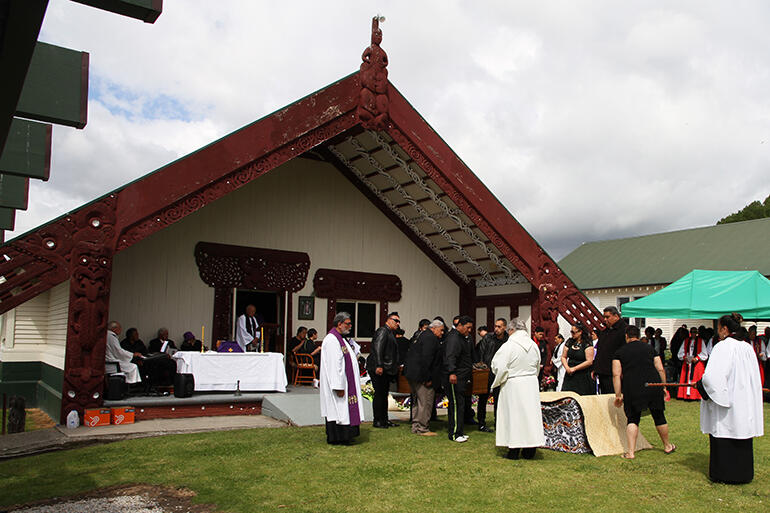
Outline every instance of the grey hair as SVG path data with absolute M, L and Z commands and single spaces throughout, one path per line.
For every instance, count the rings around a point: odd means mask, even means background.
M 508 322 L 508 331 L 523 331 L 527 332 L 526 322 L 522 320 L 518 319 L 513 319 Z
M 158 329 L 158 334 L 162 333 L 160 332 L 166 332 L 167 334 L 169 330 L 167 328 L 163 327 L 162 327 Z
M 114 332 L 114 331 L 120 324 L 116 321 L 110 321 L 107 326 L 107 329 Z
M 430 329 L 440 327 L 444 328 L 444 324 L 441 320 L 435 319 L 429 325 L 429 327 Z
M 332 325 L 335 327 L 339 325 L 341 323 L 348 319 L 351 319 L 351 315 L 345 311 L 337 313 L 333 319 Z

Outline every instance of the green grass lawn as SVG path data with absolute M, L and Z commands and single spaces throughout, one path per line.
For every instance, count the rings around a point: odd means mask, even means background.
M 770 504 L 769 441 L 766 437 L 754 440 L 755 480 L 747 486 L 714 485 L 707 480 L 708 438 L 699 431 L 699 404 L 674 401 L 666 408 L 672 438 L 679 448 L 673 455 L 664 455 L 650 417 L 643 417 L 640 429 L 656 449 L 637 452 L 637 460 L 626 461 L 617 456 L 597 458 L 591 455 L 573 455 L 540 450 L 535 461 L 511 461 L 501 458 L 502 450 L 494 447 L 494 435 L 470 431 L 471 439 L 465 444 L 450 443 L 445 436 L 425 437 L 410 435 L 407 425 L 382 431 L 364 425 L 358 445 L 349 447 L 327 446 L 322 427 L 248 430 L 139 439 L 0 462 L 0 502 L 3 506 L 125 483 L 147 483 L 186 487 L 197 493 L 196 502 L 213 503 L 222 511 L 299 511 L 414 512 L 523 511 L 538 512 L 619 511 L 668 512 L 763 510 Z M 764 408 L 767 427 L 770 408 Z M 441 421 L 433 427 L 446 429 Z

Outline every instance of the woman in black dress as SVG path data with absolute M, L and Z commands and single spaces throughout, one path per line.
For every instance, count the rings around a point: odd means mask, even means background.
M 562 361 L 566 373 L 561 391 L 571 391 L 581 395 L 592 395 L 596 393 L 595 381 L 590 376 L 595 353 L 588 330 L 581 324 L 572 325 L 570 332 L 571 336 L 566 342 L 562 355 Z
M 626 344 L 616 351 L 612 364 L 616 407 L 623 406 L 627 419 L 627 427 L 628 451 L 622 455 L 626 459 L 633 459 L 635 455 L 636 442 L 638 435 L 638 426 L 642 411 L 649 409 L 659 435 L 664 446 L 664 451 L 667 455 L 673 452 L 677 447 L 670 443 L 667 423 L 664 413 L 664 401 L 669 395 L 667 390 L 657 387 L 646 387 L 645 383 L 661 383 L 665 378 L 665 372 L 660 357 L 655 355 L 651 346 L 639 340 L 640 330 L 634 325 L 626 327 Z

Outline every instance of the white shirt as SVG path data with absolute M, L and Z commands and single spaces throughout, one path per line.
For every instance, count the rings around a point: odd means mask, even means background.
M 566 370 L 563 365 L 562 359 L 561 359 L 563 351 L 566 341 L 563 341 L 556 347 L 553 353 L 552 358 L 552 363 L 557 370 L 557 384 L 556 391 L 561 391 L 562 389 L 563 381 L 566 374 Z
M 702 384 L 710 399 L 701 401 L 700 417 L 702 433 L 721 438 L 746 439 L 763 435 L 763 420 L 762 387 L 756 356 L 750 344 L 728 337 L 714 346 L 709 363 L 702 378 Z

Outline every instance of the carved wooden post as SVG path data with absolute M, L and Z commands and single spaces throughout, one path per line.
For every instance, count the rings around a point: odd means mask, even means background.
M 103 403 L 106 339 L 113 254 L 116 240 L 115 226 L 115 197 L 111 195 L 72 216 L 69 220 L 74 226 L 73 243 L 69 258 L 70 293 L 61 416 L 61 422 L 65 423 L 68 412 L 76 409 L 81 417 L 85 408 L 99 407 Z
M 65 423 L 68 412 L 76 409 L 82 419 L 84 408 L 99 407 L 103 401 L 104 370 L 112 261 L 112 250 L 102 245 L 86 242 L 78 242 L 73 249 L 71 261 L 70 295 L 64 377 L 62 396 L 61 422 Z

